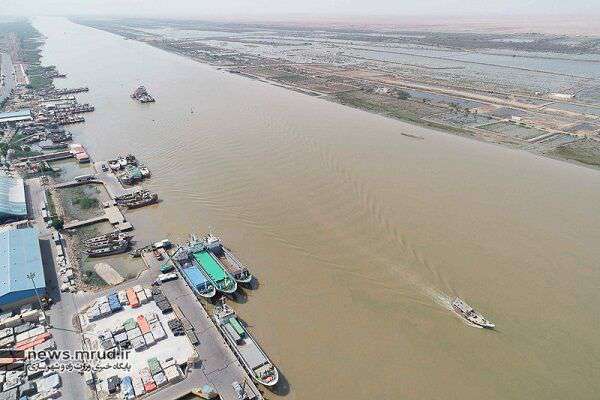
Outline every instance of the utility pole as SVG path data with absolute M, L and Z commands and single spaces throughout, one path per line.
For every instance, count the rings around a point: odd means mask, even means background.
M 27 278 L 31 279 L 34 289 L 39 305 L 44 317 L 44 322 L 46 325 L 47 321 L 46 316 L 43 305 L 42 304 L 41 299 L 38 292 L 37 287 L 34 280 L 36 276 L 35 272 L 32 272 L 27 275 Z

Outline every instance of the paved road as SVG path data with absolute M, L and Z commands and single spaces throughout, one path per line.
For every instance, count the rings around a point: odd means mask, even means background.
M 4 74 L 4 86 L 0 86 L 0 103 L 1 105 L 5 98 L 9 96 L 12 89 L 16 86 L 15 75 L 13 74 L 14 70 L 11 57 L 8 53 L 0 53 L 1 62 L 1 73 Z
M 52 231 L 47 228 L 42 216 L 42 203 L 44 199 L 44 189 L 41 185 L 40 178 L 26 180 L 26 198 L 28 202 L 28 209 L 31 216 L 35 221 L 40 236 L 40 245 L 45 272 L 48 295 L 52 298 L 54 304 L 46 314 L 52 327 L 51 331 L 58 350 L 67 350 L 72 351 L 81 350 L 81 336 L 76 332 L 72 322 L 72 317 L 78 308 L 79 301 L 76 294 L 66 293 L 60 293 L 57 267 L 54 262 L 56 258 L 56 247 L 52 240 Z M 60 375 L 63 381 L 62 399 L 69 400 L 79 400 L 87 398 L 89 393 L 81 376 L 75 373 L 65 373 Z

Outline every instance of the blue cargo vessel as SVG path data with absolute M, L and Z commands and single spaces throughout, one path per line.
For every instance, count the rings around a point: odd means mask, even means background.
M 192 264 L 186 264 L 181 270 L 183 274 L 186 281 L 192 289 L 200 295 L 200 296 L 208 298 L 213 297 L 216 293 L 216 289 L 214 286 L 197 266 Z

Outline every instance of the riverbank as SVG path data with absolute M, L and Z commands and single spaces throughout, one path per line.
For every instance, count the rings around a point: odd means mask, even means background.
M 136 146 L 136 154 L 154 173 L 146 187 L 161 194 L 160 206 L 127 214 L 143 244 L 164 237 L 180 244 L 190 232 L 216 231 L 251 266 L 261 282 L 259 290 L 248 292 L 248 301 L 234 306 L 252 325 L 251 330 L 290 383 L 288 399 L 377 397 L 477 399 L 484 393 L 495 398 L 593 397 L 598 388 L 593 370 L 572 368 L 596 358 L 600 277 L 596 267 L 600 254 L 593 241 L 599 236 L 597 171 L 392 120 L 220 71 L 187 58 L 60 19 L 42 19 L 35 22 L 47 38 L 43 59 L 69 73 L 63 85 L 91 87 L 82 97 L 97 109 L 73 135 L 100 160 Z M 467 327 L 444 304 L 444 298 L 458 295 L 498 323 L 498 334 Z M 143 83 L 158 101 L 147 106 L 131 100 L 130 92 Z
M 545 69 L 530 67 L 524 62 L 510 65 L 513 61 L 500 53 L 478 48 L 465 55 L 458 51 L 452 56 L 438 56 L 436 52 L 449 51 L 444 47 L 427 54 L 423 48 L 404 45 L 393 51 L 395 41 L 404 42 L 408 37 L 391 35 L 376 40 L 366 32 L 349 30 L 361 46 L 346 38 L 350 33 L 327 31 L 327 40 L 303 31 L 295 32 L 294 27 L 278 26 L 263 40 L 258 41 L 254 36 L 261 37 L 264 33 L 253 24 L 214 24 L 221 29 L 228 27 L 232 30 L 223 36 L 221 41 L 212 40 L 209 23 L 195 23 L 207 30 L 194 34 L 194 21 L 158 21 L 80 20 L 76 22 L 148 44 L 242 76 L 409 123 L 508 147 L 596 169 L 600 163 L 600 105 L 593 96 L 581 98 L 561 93 L 582 93 L 597 90 L 593 83 L 600 77 L 592 72 L 579 76 L 548 63 Z M 576 70 L 578 63 L 600 64 L 595 54 L 588 59 L 569 58 L 560 52 L 570 54 L 570 48 L 556 44 L 553 51 L 559 52 L 554 56 L 520 54 L 526 59 L 569 61 Z M 447 69 L 459 71 L 466 69 L 465 65 L 483 69 L 470 77 L 445 73 Z M 516 75 L 514 81 L 498 79 L 496 69 Z M 430 63 L 390 59 L 386 56 L 425 59 Z M 518 132 L 526 129 L 539 133 L 535 136 L 523 138 Z M 484 36 L 473 33 L 473 37 L 490 46 L 495 45 Z M 503 61 L 485 62 L 477 59 L 478 54 L 482 59 L 507 58 Z M 473 42 L 459 35 L 455 38 L 473 46 Z M 553 89 L 542 89 L 544 79 Z M 574 83 L 570 86 L 563 81 L 569 77 Z M 452 67 L 435 66 L 441 63 L 456 65 Z M 357 56 L 368 51 L 372 57 Z M 431 41 L 442 40 L 425 35 Z M 334 57 L 331 47 L 338 51 Z M 252 47 L 242 45 L 252 42 Z

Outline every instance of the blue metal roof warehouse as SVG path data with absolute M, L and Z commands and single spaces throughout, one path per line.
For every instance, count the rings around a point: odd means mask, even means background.
M 44 296 L 46 292 L 44 272 L 37 230 L 32 228 L 0 231 L 0 310 L 8 310 L 26 304 L 37 302 L 36 289 L 39 296 Z M 35 287 L 28 275 L 34 273 Z
M 27 216 L 27 209 L 25 197 L 24 183 L 22 179 L 9 177 L 5 175 L 0 175 L 0 221 L 4 221 L 8 219 L 14 219 L 12 220 L 22 219 Z

